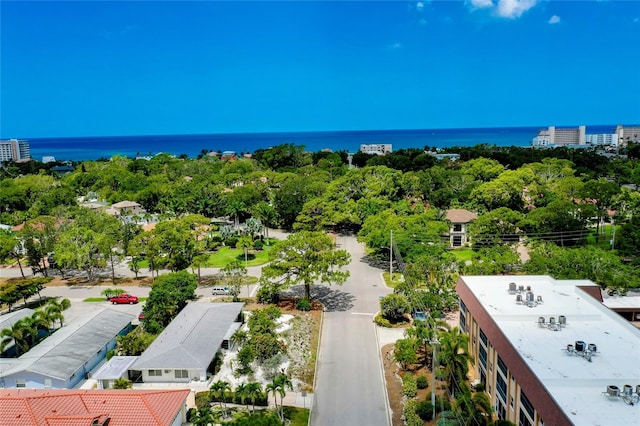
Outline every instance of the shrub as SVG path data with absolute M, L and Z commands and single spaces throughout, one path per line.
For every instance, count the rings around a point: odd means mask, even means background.
M 424 400 L 417 403 L 416 408 L 416 412 L 420 418 L 424 421 L 428 421 L 432 420 L 433 416 L 433 406 L 430 400 Z
M 416 378 L 413 374 L 409 373 L 405 373 L 402 378 L 403 386 L 403 394 L 408 397 L 415 397 L 417 394 L 417 385 Z
M 451 410 L 451 404 L 449 400 L 446 396 L 440 395 L 436 395 L 435 400 L 436 411 L 437 413 L 449 411 Z M 429 394 L 427 398 L 427 400 L 431 401 L 431 394 Z
M 484 392 L 485 390 L 485 384 L 481 382 L 478 383 L 474 385 L 473 384 L 473 389 L 478 392 Z
M 263 361 L 262 368 L 263 366 L 264 377 L 268 380 L 273 380 L 281 373 L 279 369 L 283 361 L 283 354 L 278 353 L 273 356 Z
M 269 306 L 261 310 L 272 320 L 276 320 L 282 316 L 282 309 L 276 306 Z
M 258 291 L 256 295 L 258 303 L 265 304 L 277 303 L 279 300 L 280 294 L 278 290 L 273 286 L 261 286 Z
M 237 360 L 239 364 L 239 368 L 238 369 L 241 374 L 246 374 L 251 371 L 251 364 L 255 358 L 255 354 L 253 348 L 249 345 L 245 345 L 237 352 Z
M 263 334 L 253 335 L 250 339 L 249 344 L 253 348 L 256 358 L 261 361 L 265 360 L 272 357 L 281 352 L 284 352 L 284 348 L 282 342 L 279 341 L 275 335 L 267 333 Z
M 254 241 L 254 245 L 253 246 L 254 250 L 262 250 L 264 246 L 264 242 L 262 240 L 258 239 L 259 240 Z
M 392 328 L 392 326 L 391 322 L 387 319 L 380 313 L 379 313 L 374 317 L 374 322 L 379 326 L 387 328 Z
M 303 299 L 301 299 L 298 301 L 296 306 L 298 310 L 303 311 L 310 311 L 311 309 L 311 304 L 309 300 L 305 298 Z
M 198 410 L 203 408 L 204 407 L 209 407 L 210 405 L 210 395 L 208 391 L 203 391 L 201 392 L 197 392 L 195 396 L 195 403 Z
M 420 389 L 426 389 L 428 386 L 428 380 L 426 376 L 421 376 L 417 377 L 417 388 Z
M 238 241 L 238 237 L 234 236 L 230 237 L 225 240 L 225 245 L 231 247 L 236 247 L 236 245 Z
M 400 294 L 393 293 L 384 297 L 380 300 L 380 304 L 381 310 L 384 316 L 388 319 L 393 322 L 397 322 L 403 320 L 405 315 L 410 311 L 410 305 L 406 297 Z
M 194 418 L 198 411 L 198 409 L 193 407 L 192 407 L 187 410 L 186 418 L 187 422 L 191 422 Z
M 416 411 L 417 405 L 417 401 L 413 400 L 408 400 L 405 404 L 403 410 L 403 415 L 406 426 L 423 426 L 424 422 L 418 415 Z

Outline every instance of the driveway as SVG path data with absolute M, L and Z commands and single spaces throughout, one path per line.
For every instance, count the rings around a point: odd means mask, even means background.
M 379 297 L 392 292 L 384 284 L 381 277 L 382 270 L 370 266 L 363 261 L 364 253 L 364 246 L 358 243 L 355 237 L 347 236 L 340 236 L 337 243 L 351 254 L 352 260 L 348 267 L 351 276 L 342 287 L 313 286 L 312 293 L 325 304 L 326 309 L 317 364 L 315 392 L 310 424 L 314 426 L 390 426 L 390 416 L 383 377 L 383 371 L 373 318 L 379 307 Z

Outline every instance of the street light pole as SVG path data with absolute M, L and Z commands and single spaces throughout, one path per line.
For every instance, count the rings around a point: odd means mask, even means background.
M 435 399 L 435 385 L 436 367 L 437 347 L 440 343 L 437 338 L 437 335 L 435 335 L 435 329 L 434 331 L 434 339 L 429 343 L 433 345 L 433 351 L 432 374 L 432 388 L 431 399 L 433 412 L 432 413 L 432 420 L 435 419 L 436 410 Z

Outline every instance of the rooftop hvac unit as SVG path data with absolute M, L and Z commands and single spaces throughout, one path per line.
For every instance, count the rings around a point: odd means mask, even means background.
M 623 395 L 631 396 L 633 392 L 633 389 L 631 385 L 625 384 L 623 387 Z
M 508 290 L 510 294 L 514 294 L 517 290 L 516 289 L 516 283 L 511 282 L 510 284 L 509 282 L 509 290 Z
M 545 317 L 542 317 L 542 316 L 538 318 L 538 324 L 540 327 L 544 327 L 545 325 Z
M 617 386 L 613 385 L 608 385 L 607 388 L 607 394 L 612 397 L 618 397 L 619 395 L 619 389 Z
M 518 288 L 518 289 L 520 292 L 524 292 L 525 288 L 524 285 L 520 285 Z
M 567 344 L 567 352 L 569 353 L 573 353 L 574 351 L 574 345 L 572 344 Z
M 527 291 L 531 291 L 531 286 L 527 286 L 526 289 Z
M 577 352 L 584 352 L 586 348 L 586 345 L 584 341 L 575 341 L 575 348 Z
M 523 300 L 521 294 L 517 294 L 516 297 L 516 303 L 521 304 Z
M 550 317 L 549 319 L 549 323 L 550 325 L 554 325 L 555 323 L 555 317 Z
M 640 385 L 636 385 L 636 389 L 635 387 L 636 393 L 638 395 L 640 395 Z
M 597 352 L 597 348 L 596 344 L 590 343 L 588 345 L 589 352 L 590 351 L 593 353 Z
M 561 314 L 558 318 L 559 324 L 565 326 L 566 326 L 566 316 L 562 315 Z
M 535 298 L 533 292 L 529 291 L 526 294 L 526 301 L 529 302 L 533 302 Z

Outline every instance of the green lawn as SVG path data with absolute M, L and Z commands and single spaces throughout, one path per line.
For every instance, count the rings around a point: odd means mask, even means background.
M 210 255 L 208 260 L 204 263 L 203 267 L 211 267 L 222 268 L 231 262 L 237 260 L 244 261 L 244 251 L 245 250 L 227 247 L 221 247 L 220 249 Z M 262 265 L 268 262 L 268 250 L 265 246 L 264 250 L 252 253 L 251 251 L 248 253 L 256 255 L 253 259 L 249 258 L 246 266 L 257 266 Z
M 208 267 L 223 268 L 229 263 L 235 260 L 239 260 L 244 261 L 244 249 L 239 249 L 227 247 L 222 247 L 209 255 L 209 257 L 201 267 Z M 249 251 L 250 255 L 246 266 L 257 266 L 262 265 L 268 262 L 268 250 L 270 249 L 265 246 L 263 250 L 255 252 L 253 251 Z M 147 260 L 143 260 L 139 262 L 140 270 L 148 269 L 149 265 Z M 251 254 L 256 256 L 251 260 Z
M 284 411 L 285 417 L 290 420 L 290 426 L 307 426 L 309 421 L 309 409 L 297 407 L 284 406 Z
M 392 280 L 389 279 L 389 272 L 383 272 L 383 278 L 387 287 L 394 288 L 399 283 L 403 281 L 403 276 L 401 273 L 395 272 L 393 274 Z
M 471 249 L 455 249 L 457 250 L 452 250 L 451 253 L 455 256 L 458 261 L 466 261 L 471 260 L 474 253 L 475 252 Z

